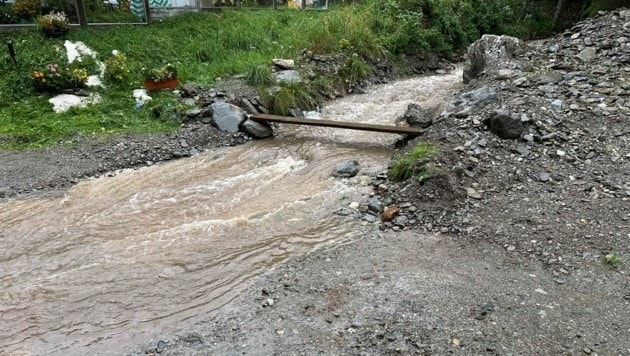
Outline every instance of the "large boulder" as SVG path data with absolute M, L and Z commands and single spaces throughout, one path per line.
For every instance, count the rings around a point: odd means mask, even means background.
M 359 162 L 355 160 L 347 160 L 349 161 L 344 161 L 337 164 L 333 170 L 332 176 L 339 178 L 348 178 L 357 175 L 360 169 Z
M 438 117 L 440 113 L 440 107 L 436 105 L 431 106 L 423 107 L 416 103 L 412 103 L 408 105 L 406 112 L 403 114 L 403 119 L 412 126 L 416 127 L 427 128 L 432 124 L 434 119 Z
M 219 102 L 211 105 L 213 111 L 212 120 L 216 127 L 223 132 L 234 133 L 238 132 L 240 126 L 245 119 L 246 115 L 245 111 L 239 107 L 228 103 Z
M 285 83 L 292 84 L 301 83 L 302 79 L 298 71 L 296 70 L 282 70 L 284 71 L 280 71 L 273 74 L 275 78 L 278 83 Z
M 486 122 L 491 131 L 495 133 L 498 136 L 504 139 L 517 139 L 523 134 L 525 129 L 520 119 L 512 116 L 509 111 L 503 110 L 494 110 L 488 118 Z
M 463 73 L 463 79 L 464 83 L 468 83 L 473 79 L 477 77 L 483 72 L 489 73 L 499 71 L 497 70 L 508 68 L 514 55 L 523 48 L 524 44 L 517 37 L 490 35 L 486 34 L 468 47 L 466 64 Z
M 246 133 L 252 137 L 260 139 L 271 137 L 273 135 L 273 131 L 271 127 L 265 123 L 261 123 L 250 119 L 246 119 L 241 126 L 241 131 Z

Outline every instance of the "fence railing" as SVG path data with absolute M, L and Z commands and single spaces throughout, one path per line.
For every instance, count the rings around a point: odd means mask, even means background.
M 56 11 L 64 12 L 67 16 L 72 27 L 107 26 L 124 24 L 137 25 L 147 25 L 153 20 L 187 12 L 214 11 L 226 8 L 263 8 L 326 9 L 328 5 L 328 0 L 0 0 L 0 31 L 36 27 L 37 16 Z

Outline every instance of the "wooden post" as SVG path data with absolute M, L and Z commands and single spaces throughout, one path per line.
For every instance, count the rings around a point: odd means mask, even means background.
M 145 13 L 145 20 L 147 24 L 150 24 L 151 20 L 151 18 L 150 5 L 149 0 L 143 0 L 144 7 Z
M 301 8 L 302 10 L 305 9 L 306 5 L 306 0 L 301 0 L 301 4 L 300 2 Z
M 88 25 L 84 4 L 83 0 L 75 0 L 75 5 L 79 22 L 79 23 L 81 27 L 86 28 Z
M 387 125 L 381 125 L 347 122 L 336 121 L 316 119 L 310 119 L 290 117 L 274 115 L 261 114 L 249 115 L 249 118 L 255 121 L 270 122 L 289 124 L 295 124 L 311 126 L 318 126 L 358 130 L 397 134 L 404 134 L 415 137 L 423 134 L 424 130 L 411 127 L 402 127 Z

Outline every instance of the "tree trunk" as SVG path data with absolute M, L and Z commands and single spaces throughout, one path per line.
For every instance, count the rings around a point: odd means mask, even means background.
M 565 2 L 565 0 L 558 0 L 558 1 L 554 15 L 552 28 L 554 31 L 557 27 L 562 9 Z

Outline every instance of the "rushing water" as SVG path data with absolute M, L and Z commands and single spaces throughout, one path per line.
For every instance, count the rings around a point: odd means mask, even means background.
M 141 169 L 124 171 L 112 177 L 89 180 L 76 185 L 63 196 L 18 199 L 0 204 L 0 354 L 15 355 L 57 354 L 61 355 L 122 354 L 128 346 L 144 341 L 157 331 L 174 332 L 204 318 L 204 313 L 221 307 L 237 296 L 251 279 L 291 255 L 308 251 L 321 244 L 371 233 L 372 226 L 333 213 L 339 208 L 360 199 L 371 191 L 362 179 L 339 180 L 331 177 L 331 171 L 338 162 L 349 159 L 359 160 L 364 175 L 383 171 L 393 153 L 392 144 L 398 136 L 347 130 L 286 125 L 277 130 L 275 139 L 254 142 L 241 146 L 210 151 L 190 158 Z M 346 97 L 327 105 L 321 115 L 327 119 L 369 123 L 392 124 L 410 102 L 427 103 L 440 100 L 458 85 L 461 70 L 449 75 L 410 79 L 372 88 L 369 94 Z

